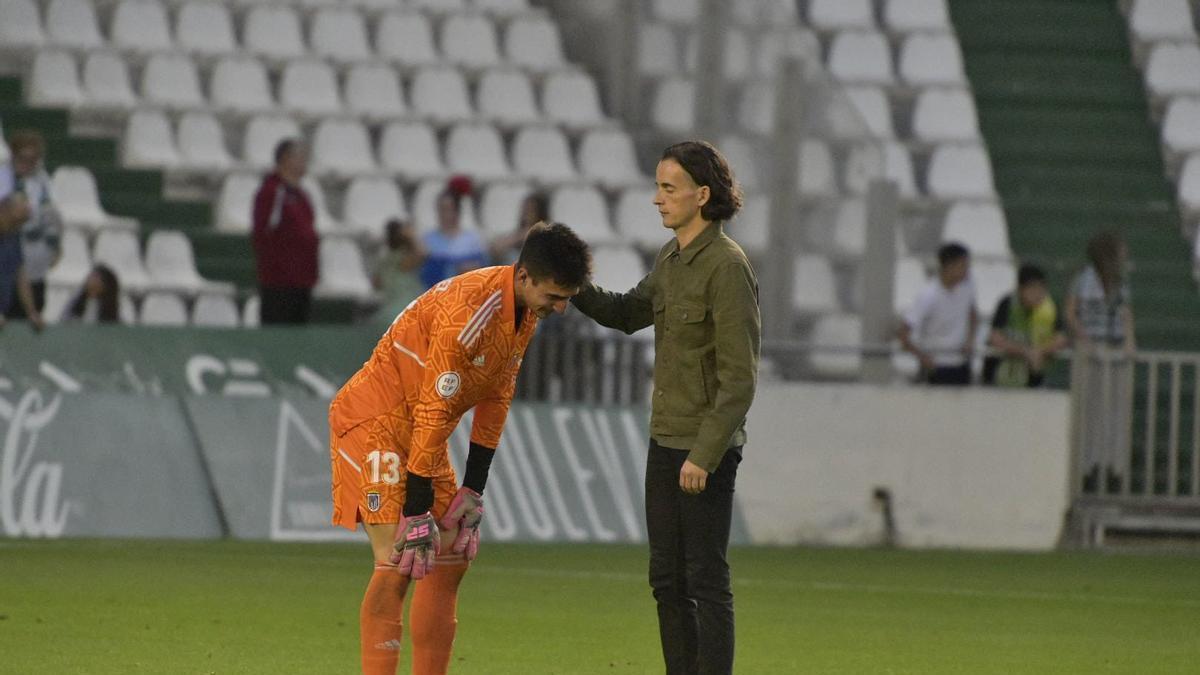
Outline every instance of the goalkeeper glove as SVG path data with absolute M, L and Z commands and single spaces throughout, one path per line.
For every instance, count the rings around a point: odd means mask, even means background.
M 420 515 L 405 517 L 398 527 L 396 535 L 395 550 L 390 559 L 393 564 L 398 564 L 398 570 L 401 575 L 408 576 L 415 580 L 421 579 L 432 572 L 436 557 L 440 550 L 440 534 L 436 522 L 428 511 Z
M 441 527 L 448 530 L 458 528 L 458 533 L 452 545 L 452 552 L 463 554 L 468 561 L 473 560 L 477 555 L 480 538 L 479 527 L 484 512 L 481 494 L 470 488 L 464 486 L 459 488 L 446 513 L 440 521 Z

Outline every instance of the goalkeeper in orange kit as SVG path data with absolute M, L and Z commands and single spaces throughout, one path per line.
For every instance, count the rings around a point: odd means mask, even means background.
M 383 335 L 368 361 L 336 394 L 330 408 L 333 523 L 353 530 L 362 522 L 374 553 L 375 567 L 363 599 L 360 615 L 362 669 L 368 675 L 395 673 L 401 643 L 403 603 L 409 585 L 415 585 L 410 610 L 413 674 L 447 673 L 456 627 L 457 588 L 478 548 L 478 527 L 483 514 L 482 497 L 490 465 L 509 409 L 521 360 L 541 318 L 562 311 L 590 277 L 589 249 L 567 226 L 539 224 L 530 230 L 516 265 L 475 270 L 439 283 L 406 307 Z M 460 487 L 449 459 L 447 441 L 465 411 L 475 408 L 468 458 Z

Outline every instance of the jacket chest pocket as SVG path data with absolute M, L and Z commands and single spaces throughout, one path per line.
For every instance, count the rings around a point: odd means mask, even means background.
M 710 313 L 704 304 L 693 302 L 681 302 L 666 307 L 668 329 L 673 333 L 673 339 L 684 348 L 694 348 L 706 345 L 711 339 L 711 332 L 708 319 Z

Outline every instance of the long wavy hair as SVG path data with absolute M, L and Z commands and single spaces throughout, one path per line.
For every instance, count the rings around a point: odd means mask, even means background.
M 1124 278 L 1124 273 L 1121 256 L 1125 243 L 1120 234 L 1113 230 L 1104 230 L 1093 236 L 1087 245 L 1086 254 L 1091 264 L 1098 274 L 1106 296 L 1111 297 L 1119 290 Z

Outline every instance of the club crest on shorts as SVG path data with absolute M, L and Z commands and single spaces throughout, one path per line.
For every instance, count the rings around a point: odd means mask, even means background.
M 381 495 L 377 492 L 367 492 L 367 507 L 370 512 L 378 512 L 381 507 Z
M 451 398 L 459 389 L 461 381 L 458 373 L 452 371 L 448 371 L 440 374 L 436 382 L 436 390 L 438 394 L 444 398 Z

